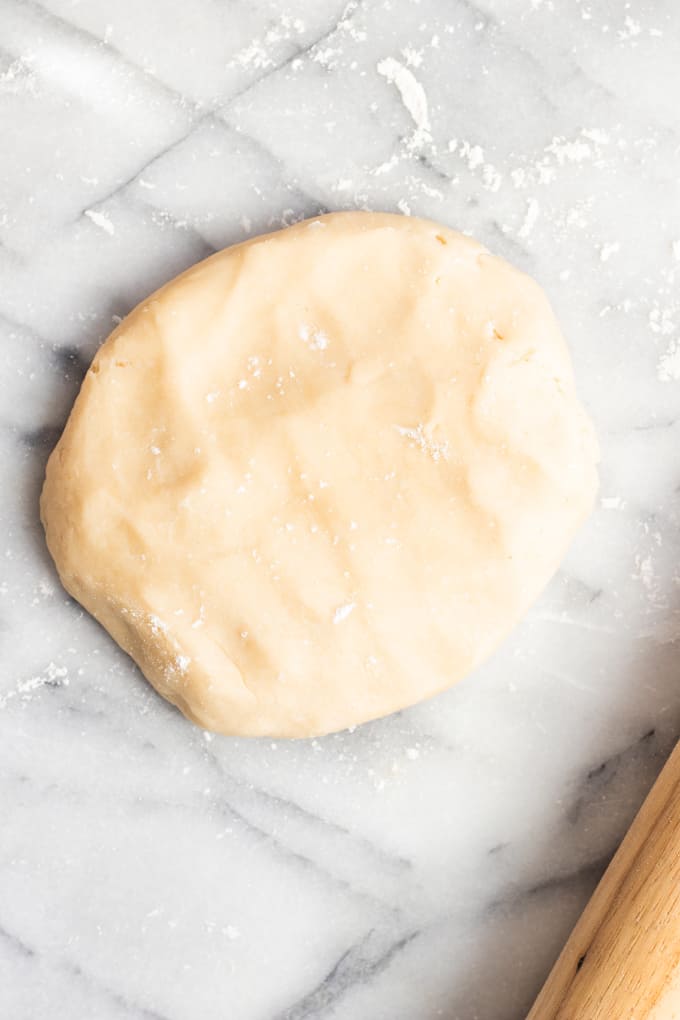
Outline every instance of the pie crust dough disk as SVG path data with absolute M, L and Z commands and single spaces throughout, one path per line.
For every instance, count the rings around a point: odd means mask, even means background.
M 302 737 L 334 731 L 401 709 L 448 687 L 484 660 L 532 602 L 556 569 L 577 526 L 591 510 L 597 485 L 597 445 L 591 425 L 577 399 L 568 352 L 547 299 L 536 283 L 472 240 L 432 222 L 392 215 L 356 212 L 327 215 L 221 251 L 161 288 L 126 318 L 97 353 L 49 465 L 40 506 L 49 546 L 65 588 L 111 633 L 159 692 L 196 723 L 219 733 Z

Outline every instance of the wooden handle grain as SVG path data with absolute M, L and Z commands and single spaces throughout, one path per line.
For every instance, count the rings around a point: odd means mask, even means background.
M 680 1020 L 680 748 L 678 744 L 637 816 L 561 954 L 530 1013 L 527 1020 Z

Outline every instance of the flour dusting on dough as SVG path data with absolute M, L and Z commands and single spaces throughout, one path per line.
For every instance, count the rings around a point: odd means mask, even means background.
M 395 425 L 395 428 L 399 434 L 408 438 L 422 451 L 428 454 L 435 461 L 439 461 L 441 458 L 448 459 L 449 449 L 449 445 L 448 441 L 438 442 L 431 436 L 427 435 L 422 424 L 420 424 L 415 428 Z
M 345 620 L 353 611 L 356 607 L 356 603 L 352 602 L 340 606 L 335 610 L 332 623 L 337 624 Z
M 300 325 L 298 332 L 300 337 L 308 345 L 311 350 L 322 351 L 328 347 L 329 341 L 328 335 L 322 330 L 314 330 L 304 323 Z

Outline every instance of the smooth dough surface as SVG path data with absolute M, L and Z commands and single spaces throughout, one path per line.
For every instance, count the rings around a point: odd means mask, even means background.
M 305 736 L 338 730 L 410 705 L 453 684 L 487 656 L 528 607 L 555 570 L 574 531 L 590 510 L 596 489 L 597 448 L 591 425 L 576 397 L 568 353 L 548 302 L 537 284 L 470 239 L 430 222 L 386 214 L 344 213 L 321 217 L 220 252 L 169 283 L 132 312 L 98 351 L 48 468 L 41 506 L 48 544 L 65 586 L 133 658 L 154 687 L 196 723 L 229 734 Z

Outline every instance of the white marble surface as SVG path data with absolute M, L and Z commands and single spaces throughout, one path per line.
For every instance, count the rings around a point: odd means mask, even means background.
M 304 1020 L 521 1020 L 575 918 L 672 744 L 680 719 L 680 62 L 680 7 L 673 2 L 558 0 L 351 0 L 190 0 L 0 0 L 0 528 L 0 1013 L 9 1020 Z M 350 207 L 409 210 L 466 230 L 538 277 L 550 293 L 571 344 L 583 398 L 597 423 L 603 452 L 601 504 L 538 606 L 488 665 L 448 694 L 392 718 L 323 740 L 295 743 L 208 738 L 160 700 L 103 632 L 60 590 L 44 546 L 36 505 L 42 473 L 89 358 L 113 324 L 156 285 L 217 247 L 320 210 Z

